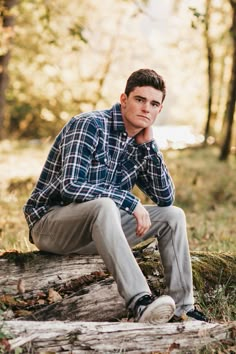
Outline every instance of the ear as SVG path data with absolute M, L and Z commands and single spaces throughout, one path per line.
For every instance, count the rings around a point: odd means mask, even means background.
M 163 105 L 162 103 L 159 107 L 159 111 L 158 114 L 162 111 Z
M 120 97 L 120 101 L 122 108 L 125 108 L 126 106 L 127 99 L 127 95 L 124 93 L 122 93 Z

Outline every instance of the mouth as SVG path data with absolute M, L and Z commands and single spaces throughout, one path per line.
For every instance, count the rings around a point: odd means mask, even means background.
M 150 118 L 146 116 L 142 115 L 138 115 L 138 117 L 143 118 L 147 120 L 150 120 Z

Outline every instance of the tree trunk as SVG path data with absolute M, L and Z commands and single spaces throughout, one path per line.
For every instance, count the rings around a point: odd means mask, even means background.
M 234 115 L 235 111 L 236 97 L 236 2 L 232 0 L 230 1 L 232 8 L 233 15 L 232 26 L 232 30 L 231 28 L 233 43 L 233 52 L 232 63 L 231 78 L 229 84 L 229 91 L 227 105 L 225 115 L 226 126 L 226 130 L 224 140 L 221 148 L 220 159 L 221 160 L 225 160 L 227 159 L 230 152 L 231 143 L 233 128 Z
M 56 322 L 58 321 L 46 322 L 8 321 L 3 324 L 2 330 L 13 334 L 14 338 L 5 343 L 9 347 L 13 350 L 20 346 L 24 346 L 25 349 L 23 353 L 40 353 L 44 352 L 57 353 L 89 353 L 93 352 L 100 353 L 183 353 L 199 353 L 199 350 L 210 350 L 217 347 L 221 349 L 227 345 L 231 347 L 235 344 L 235 332 L 236 328 L 235 323 L 226 324 L 206 323 L 200 322 L 172 323 L 157 325 L 153 325 L 137 323 L 79 322 Z
M 4 0 L 2 5 L 2 9 L 0 17 L 2 27 L 4 48 L 3 49 L 4 54 L 0 55 L 0 140 L 4 138 L 4 129 L 5 117 L 6 95 L 6 91 L 8 84 L 8 76 L 7 71 L 10 58 L 10 41 L 13 35 L 13 31 L 14 17 L 9 14 L 11 9 L 17 2 L 17 0 Z
M 213 87 L 213 54 L 211 42 L 209 33 L 210 13 L 211 4 L 211 0 L 206 0 L 206 5 L 205 26 L 205 37 L 207 56 L 207 62 L 208 68 L 207 66 L 208 82 L 208 91 L 207 112 L 207 116 L 205 130 L 204 134 L 205 140 L 206 143 L 208 138 L 210 134 L 210 129 L 212 114 L 212 109 Z

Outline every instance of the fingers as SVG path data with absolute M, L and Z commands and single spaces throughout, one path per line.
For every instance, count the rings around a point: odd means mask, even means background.
M 144 215 L 141 219 L 137 219 L 136 235 L 139 237 L 142 237 L 149 229 L 151 225 L 151 221 L 150 220 L 149 215 L 145 216 Z
M 134 212 L 135 213 L 133 213 L 136 219 L 137 223 L 136 231 L 136 235 L 139 237 L 143 236 L 149 229 L 151 225 L 151 221 L 149 215 L 149 214 L 145 208 L 139 203 Z

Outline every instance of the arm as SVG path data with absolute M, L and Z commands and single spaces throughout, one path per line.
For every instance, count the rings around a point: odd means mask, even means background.
M 138 133 L 135 138 L 138 150 L 138 158 L 141 163 L 144 159 L 146 162 L 139 175 L 139 177 L 136 183 L 142 191 L 150 197 L 157 205 L 162 206 L 168 206 L 174 203 L 174 185 L 170 175 L 166 166 L 164 162 L 163 156 L 159 150 L 157 145 L 153 137 L 153 130 L 151 126 L 149 126 Z
M 141 190 L 143 190 L 157 205 L 162 206 L 168 206 L 173 204 L 174 200 L 174 185 L 172 179 L 164 162 L 163 155 L 159 150 L 154 140 L 138 145 L 139 152 L 138 156 L 146 162 L 144 167 L 140 173 L 137 182 L 137 184 Z
M 103 182 L 98 179 L 96 183 L 90 183 L 88 180 L 88 173 L 94 153 L 99 150 L 99 146 L 104 142 L 102 129 L 97 126 L 95 121 L 89 118 L 92 117 L 86 117 L 74 121 L 65 135 L 61 144 L 62 154 L 61 198 L 67 203 L 76 202 L 82 202 L 92 200 L 101 197 L 109 197 L 114 200 L 117 206 L 131 214 L 134 210 L 138 203 L 138 199 L 134 195 L 127 191 L 118 189 L 111 186 L 105 188 Z

